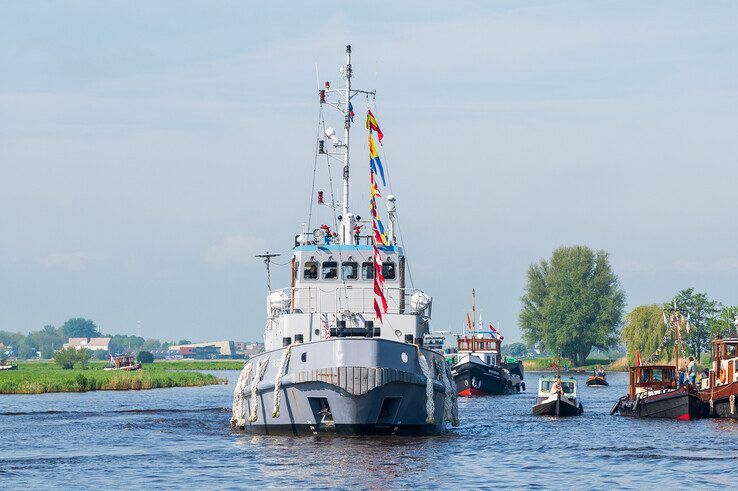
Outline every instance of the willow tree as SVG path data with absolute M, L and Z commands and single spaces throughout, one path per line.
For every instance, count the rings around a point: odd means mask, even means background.
M 621 333 L 621 338 L 627 349 L 629 363 L 633 364 L 636 351 L 641 352 L 643 362 L 662 346 L 662 350 L 657 359 L 671 360 L 673 353 L 673 337 L 669 336 L 664 344 L 664 339 L 667 332 L 667 327 L 663 321 L 663 310 L 661 306 L 654 304 L 637 306 L 626 315 L 625 325 Z
M 622 323 L 625 295 L 610 265 L 608 255 L 605 251 L 596 251 L 584 246 L 560 247 L 554 251 L 550 260 L 532 264 L 528 270 L 526 292 L 522 299 L 522 309 L 519 315 L 519 324 L 528 343 L 541 343 L 548 351 L 572 359 L 576 365 L 583 365 L 593 347 L 604 350 L 618 345 L 618 329 Z

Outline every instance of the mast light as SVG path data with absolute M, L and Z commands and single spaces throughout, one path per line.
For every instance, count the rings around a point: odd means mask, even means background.
M 325 87 L 326 89 L 330 89 L 330 82 L 328 81 L 325 82 Z

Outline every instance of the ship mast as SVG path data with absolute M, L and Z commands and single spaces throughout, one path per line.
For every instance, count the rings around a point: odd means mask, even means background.
M 352 69 L 351 64 L 351 45 L 346 45 L 346 64 L 343 70 L 343 75 L 345 79 L 345 95 L 344 130 L 344 156 L 343 179 L 343 206 L 342 213 L 345 219 L 349 213 L 349 151 L 350 125 L 351 121 L 350 114 L 351 84 Z

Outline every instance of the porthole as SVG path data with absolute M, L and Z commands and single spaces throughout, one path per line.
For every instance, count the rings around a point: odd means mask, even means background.
M 302 362 L 306 362 L 307 358 L 307 353 L 305 352 L 304 351 L 301 355 L 301 360 Z
M 320 331 L 319 329 L 315 329 L 314 332 L 315 335 L 318 336 L 320 335 Z
M 403 363 L 407 363 L 408 361 L 408 357 L 407 353 L 403 352 L 402 351 L 401 358 L 401 359 Z

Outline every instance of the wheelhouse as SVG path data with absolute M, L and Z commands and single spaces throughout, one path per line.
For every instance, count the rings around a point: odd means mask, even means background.
M 672 388 L 676 388 L 677 380 L 675 376 L 676 368 L 670 365 L 643 365 L 645 366 L 629 367 L 629 393 L 631 398 L 635 397 L 638 393 L 653 391 L 664 390 Z
M 738 338 L 724 338 L 718 337 L 713 341 L 711 349 L 711 358 L 712 362 L 708 377 L 703 380 L 702 389 L 707 388 L 716 387 L 733 383 L 738 381 Z
M 458 354 L 468 354 L 472 353 L 487 363 L 499 366 L 501 363 L 501 338 L 481 337 L 481 335 L 467 337 L 466 336 L 458 338 L 457 342 Z
M 556 380 L 554 377 L 542 377 L 539 381 L 539 397 L 548 397 L 551 393 L 551 389 Z M 561 384 L 564 394 L 571 398 L 576 398 L 577 390 L 576 381 L 572 378 L 570 379 L 561 379 Z

